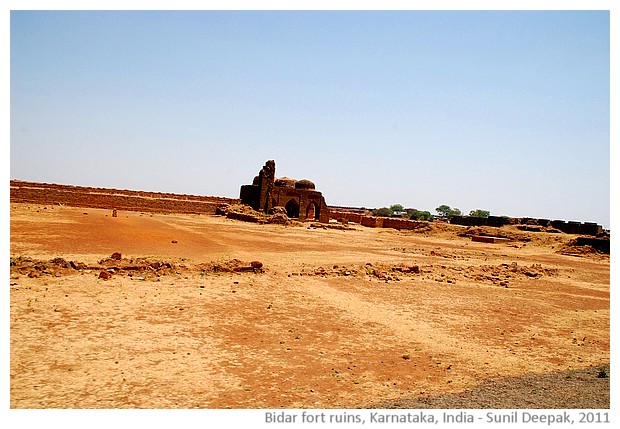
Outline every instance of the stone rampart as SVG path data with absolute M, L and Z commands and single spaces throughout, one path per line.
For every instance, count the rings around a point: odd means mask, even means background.
M 68 206 L 151 212 L 176 213 L 214 214 L 217 207 L 223 203 L 232 204 L 238 202 L 238 200 L 228 198 L 199 196 L 111 189 L 27 182 L 21 181 L 10 181 L 10 201 L 20 203 L 51 204 L 60 204 Z

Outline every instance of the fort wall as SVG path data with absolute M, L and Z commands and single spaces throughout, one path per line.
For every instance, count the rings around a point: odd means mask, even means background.
M 222 204 L 235 204 L 240 200 L 227 198 L 138 191 L 109 189 L 77 186 L 39 183 L 11 180 L 10 185 L 10 201 L 18 203 L 53 204 L 58 204 L 76 207 L 103 208 L 103 209 L 168 213 L 207 214 L 214 214 L 217 207 Z
M 558 220 L 552 220 L 541 218 L 531 218 L 527 217 L 521 218 L 514 218 L 490 216 L 487 218 L 468 216 L 453 216 L 450 220 L 451 224 L 467 226 L 490 226 L 499 227 L 510 224 L 534 226 L 548 228 L 553 228 L 568 234 L 592 235 L 595 236 L 603 232 L 603 228 L 598 224 L 590 222 L 582 222 Z

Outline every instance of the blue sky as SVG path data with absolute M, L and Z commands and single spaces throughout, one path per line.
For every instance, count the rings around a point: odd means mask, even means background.
M 442 203 L 466 211 L 482 208 L 496 215 L 525 216 L 597 222 L 610 227 L 610 17 L 607 11 L 141 11 L 11 11 L 11 64 L 10 177 L 24 180 L 127 189 L 236 197 L 242 184 L 250 183 L 267 159 L 276 160 L 276 175 L 312 179 L 330 205 L 381 207 L 397 203 L 431 212 Z

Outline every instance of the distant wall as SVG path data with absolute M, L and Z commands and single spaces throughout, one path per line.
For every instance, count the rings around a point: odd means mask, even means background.
M 551 227 L 568 234 L 595 235 L 603 232 L 603 228 L 598 224 L 589 222 L 584 223 L 573 221 L 566 222 L 562 220 L 556 220 L 529 218 L 514 218 L 491 216 L 487 218 L 468 216 L 454 216 L 450 219 L 450 223 L 453 224 L 468 226 L 489 226 L 498 227 L 509 224 L 527 225 L 545 227 Z
M 363 215 L 361 224 L 364 226 L 378 228 L 382 228 L 383 226 L 384 218 L 378 217 L 368 216 L 364 216 Z
M 346 212 L 340 211 L 336 211 L 330 208 L 330 218 L 337 220 L 340 222 L 344 221 L 357 223 L 362 225 L 362 218 L 365 217 L 358 213 Z
M 19 181 L 10 181 L 10 201 L 16 203 L 53 204 L 61 204 L 69 206 L 152 212 L 175 213 L 215 214 L 216 207 L 224 203 L 231 204 L 238 202 L 238 200 L 227 198 L 138 191 L 122 190 L 64 185 L 38 183 Z
M 590 237 L 577 237 L 577 245 L 580 246 L 588 245 L 591 246 L 600 252 L 608 254 L 610 253 L 610 240 L 606 239 Z
M 330 217 L 341 222 L 344 221 L 357 223 L 363 226 L 377 228 L 392 228 L 401 230 L 402 229 L 408 230 L 417 229 L 427 224 L 427 222 L 396 218 L 365 216 L 357 213 L 330 210 Z
M 489 216 L 485 218 L 481 217 L 467 216 L 453 216 L 450 220 L 451 224 L 467 226 L 482 226 L 501 227 L 505 225 L 527 225 L 532 227 L 532 230 L 536 230 L 540 227 L 547 228 L 553 228 L 568 234 L 590 235 L 595 236 L 603 232 L 603 228 L 599 224 L 588 222 L 581 223 L 581 222 L 557 220 L 528 218 L 513 218 L 502 216 Z M 343 222 L 354 222 L 364 226 L 378 228 L 413 229 L 417 229 L 424 225 L 426 222 L 399 218 L 379 217 L 364 215 L 350 211 L 340 211 L 332 209 L 330 212 L 330 218 Z
M 424 226 L 428 224 L 428 222 L 403 219 L 389 218 L 383 218 L 383 228 L 387 228 L 402 229 L 408 230 L 417 229 Z

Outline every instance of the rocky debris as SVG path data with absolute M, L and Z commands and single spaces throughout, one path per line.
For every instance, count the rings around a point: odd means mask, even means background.
M 17 274 L 26 275 L 31 278 L 37 278 L 45 275 L 58 276 L 69 274 L 79 270 L 82 265 L 77 264 L 72 261 L 69 262 L 62 258 L 55 258 L 49 261 L 38 261 L 31 258 L 19 256 L 21 257 L 10 258 L 10 270 L 12 274 Z
M 350 227 L 346 224 L 342 223 L 324 223 L 314 222 L 309 225 L 309 228 L 322 229 L 327 229 L 348 230 L 354 230 L 355 228 Z
M 230 260 L 201 264 L 198 267 L 203 275 L 210 273 L 239 273 L 243 272 L 262 273 L 264 272 L 263 264 L 259 261 L 253 261 L 249 263 L 246 263 L 237 259 L 232 259 Z
M 79 262 L 69 261 L 71 268 L 77 271 L 81 270 L 85 270 L 87 269 L 87 265 L 85 263 Z
M 49 261 L 50 264 L 53 265 L 63 268 L 73 268 L 73 266 L 69 261 L 68 263 L 65 259 L 58 257 Z
M 376 278 L 376 279 L 388 282 L 389 281 L 400 281 L 400 279 L 397 275 L 390 273 L 390 270 L 385 267 L 374 266 L 368 262 L 365 267 L 366 275 Z
M 534 264 L 530 266 L 520 266 L 515 262 L 509 263 L 504 263 L 494 266 L 485 265 L 477 267 L 468 267 L 462 271 L 464 276 L 480 282 L 490 282 L 499 286 L 508 287 L 511 280 L 527 277 L 533 279 L 545 276 L 558 276 L 558 270 L 553 268 L 546 268 L 539 264 Z
M 587 237 L 578 237 L 569 241 L 569 242 L 562 245 L 555 252 L 565 255 L 582 257 L 590 255 L 609 254 L 610 252 L 610 240 L 608 236 L 595 237 L 597 238 Z
M 286 214 L 287 213 L 277 213 L 272 215 L 268 218 L 266 223 L 275 224 L 285 225 L 289 225 L 292 223 Z
M 556 251 L 556 253 L 571 256 L 576 256 L 581 257 L 590 255 L 594 255 L 598 254 L 597 250 L 593 247 L 589 245 L 579 246 L 575 244 L 568 243 L 560 246 Z
M 516 227 L 518 230 L 530 232 L 547 232 L 547 228 L 543 226 L 531 224 L 526 224 L 524 225 L 517 225 Z
M 320 266 L 316 268 L 303 269 L 299 272 L 293 272 L 288 276 L 308 276 L 331 277 L 368 276 L 383 281 L 400 281 L 402 276 L 407 276 L 420 274 L 421 270 L 418 265 L 398 264 L 389 264 L 379 263 L 375 264 L 367 263 L 363 266 L 358 266 L 334 265 L 330 267 L 326 267 Z
M 272 214 L 268 215 L 257 211 L 248 205 L 242 204 L 224 204 L 217 207 L 216 212 L 217 215 L 225 216 L 230 219 L 262 224 L 270 224 L 291 225 L 296 224 L 290 220 L 286 214 L 286 209 L 282 212 L 280 207 L 275 207 L 271 210 Z
M 98 277 L 101 279 L 106 280 L 110 279 L 112 276 L 113 275 L 109 272 L 105 270 L 104 270 L 100 272 Z
M 218 205 L 215 210 L 215 215 L 222 216 L 226 216 L 227 214 L 230 210 L 231 204 L 220 204 L 222 205 Z
M 287 215 L 287 212 L 285 207 L 279 206 L 275 206 L 268 212 L 272 215 L 280 214 Z
M 439 257 L 447 259 L 464 259 L 464 257 L 459 255 L 456 255 L 449 253 L 442 252 L 438 250 L 431 250 L 430 253 L 431 256 Z M 403 253 L 407 253 L 407 249 L 402 249 Z M 391 250 L 398 250 L 400 249 L 394 248 Z
M 392 268 L 395 271 L 401 272 L 405 274 L 418 274 L 420 273 L 420 269 L 418 265 L 414 265 L 410 266 L 396 266 Z
M 302 270 L 298 272 L 294 272 L 289 274 L 289 276 L 317 276 L 324 277 L 347 276 L 353 276 L 358 275 L 360 271 L 356 268 L 349 267 L 345 266 L 334 265 L 331 267 L 326 267 L 320 266 L 316 268 L 302 268 Z
M 496 227 L 480 226 L 475 227 L 467 227 L 465 231 L 457 234 L 458 236 L 467 238 L 475 236 L 482 237 L 488 237 L 499 238 L 508 240 L 513 241 L 520 241 L 527 242 L 531 241 L 531 237 L 527 235 L 512 232 L 501 228 Z
M 264 269 L 263 263 L 257 260 L 247 263 L 235 259 L 223 262 L 201 264 L 194 266 L 188 266 L 184 264 L 175 264 L 171 262 L 141 258 L 133 258 L 129 259 L 120 257 L 120 253 L 116 252 L 111 256 L 103 259 L 94 265 L 88 265 L 82 262 L 68 261 L 62 258 L 55 258 L 49 261 L 39 261 L 26 257 L 11 257 L 10 268 L 12 275 L 26 275 L 31 278 L 35 278 L 43 276 L 59 276 L 83 273 L 98 272 L 98 278 L 106 280 L 115 275 L 125 275 L 139 280 L 152 279 L 168 275 L 178 275 L 194 271 L 204 274 L 209 273 L 242 272 L 263 273 Z

